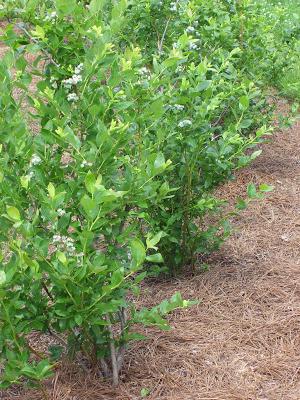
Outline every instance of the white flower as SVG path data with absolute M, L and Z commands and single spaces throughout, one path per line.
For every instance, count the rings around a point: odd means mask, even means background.
M 145 67 L 143 67 L 139 69 L 139 72 L 141 75 L 145 75 L 149 74 L 149 70 Z
M 177 2 L 171 2 L 170 5 L 170 11 L 172 11 L 176 12 L 177 10 Z
M 70 89 L 71 89 L 73 83 L 73 79 L 71 78 L 69 78 L 62 81 L 62 82 L 65 88 Z
M 178 127 L 182 128 L 187 127 L 193 126 L 192 125 L 192 121 L 187 119 L 188 120 L 183 120 L 179 122 Z
M 82 72 L 83 68 L 83 64 L 81 62 L 77 67 L 76 66 L 74 71 L 76 75 L 78 75 Z
M 194 50 L 198 49 L 198 45 L 196 43 L 192 42 L 189 43 L 189 48 L 190 50 Z
M 193 33 L 195 30 L 196 29 L 192 26 L 188 26 L 186 29 L 186 32 L 189 33 Z
M 91 166 L 94 165 L 90 162 L 87 162 L 85 159 L 81 164 L 81 168 L 83 168 L 87 166 Z
M 72 79 L 73 85 L 77 85 L 78 83 L 82 82 L 82 76 L 78 74 L 74 74 L 71 79 Z
M 38 155 L 34 154 L 33 153 L 30 163 L 32 165 L 39 165 L 42 161 L 40 157 Z
M 61 217 L 65 215 L 66 213 L 67 212 L 63 209 L 59 208 L 57 211 L 57 214 Z
M 78 83 L 82 82 L 82 75 L 78 74 L 74 74 L 72 77 L 64 80 L 62 82 L 65 88 L 70 89 L 74 85 L 75 87 Z
M 34 176 L 34 172 L 32 171 L 30 171 L 27 176 L 29 179 L 33 178 Z
M 54 21 L 57 17 L 57 13 L 55 11 L 51 12 L 52 13 L 46 15 L 44 19 L 44 21 L 47 21 L 54 22 Z
M 77 102 L 79 99 L 78 95 L 75 93 L 69 93 L 67 97 L 67 100 L 70 102 Z
M 54 235 L 52 241 L 53 239 L 53 243 L 58 242 L 60 242 L 62 238 L 61 237 L 60 235 Z
M 173 107 L 174 110 L 177 111 L 183 111 L 185 107 L 184 106 L 179 104 L 175 104 Z

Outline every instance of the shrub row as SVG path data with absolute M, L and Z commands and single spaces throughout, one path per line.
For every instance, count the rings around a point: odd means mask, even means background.
M 83 368 L 96 367 L 116 384 L 128 342 L 142 337 L 131 330 L 133 326 L 141 323 L 167 329 L 168 325 L 165 315 L 176 308 L 191 305 L 178 294 L 151 309 L 135 309 L 133 298 L 140 294 L 140 284 L 146 276 L 165 268 L 173 273 L 196 262 L 195 256 L 218 247 L 229 231 L 228 219 L 222 211 L 223 202 L 213 196 L 214 187 L 231 178 L 235 170 L 245 166 L 261 153 L 255 147 L 268 132 L 269 113 L 261 85 L 250 78 L 254 63 L 267 66 L 274 62 L 264 54 L 266 47 L 263 39 L 254 33 L 255 23 L 261 19 L 254 6 L 245 1 L 208 0 L 174 1 L 139 0 L 125 1 L 26 0 L 6 2 L 0 11 L 9 21 L 2 38 L 9 49 L 0 63 L 0 135 L 1 145 L 0 168 L 0 215 L 2 252 L 0 270 L 0 359 L 3 364 L 1 387 L 22 381 L 40 382 L 50 374 L 64 354 L 79 360 Z M 43 354 L 30 343 L 30 334 L 35 330 L 56 337 L 58 345 Z M 207 224 L 205 216 L 216 213 L 215 224 Z M 258 197 L 254 185 L 247 190 L 250 197 Z M 245 202 L 241 200 L 236 208 L 244 208 Z

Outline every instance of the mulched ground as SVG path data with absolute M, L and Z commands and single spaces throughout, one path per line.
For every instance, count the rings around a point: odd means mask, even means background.
M 250 182 L 271 184 L 275 186 L 274 192 L 268 194 L 265 200 L 254 203 L 234 221 L 235 232 L 219 252 L 209 257 L 210 271 L 194 276 L 187 276 L 146 286 L 141 301 L 148 305 L 154 304 L 180 290 L 184 298 L 200 299 L 202 303 L 187 310 L 175 312 L 170 319 L 173 329 L 165 333 L 152 329 L 147 330 L 148 341 L 135 344 L 128 352 L 120 387 L 115 390 L 92 373 L 86 376 L 75 366 L 65 366 L 46 384 L 49 400 L 140 400 L 140 389 L 147 388 L 150 392 L 147 400 L 300 400 L 300 167 L 300 122 L 291 127 L 283 132 L 278 130 L 271 143 L 263 146 L 264 151 L 261 157 L 248 168 L 238 173 L 235 180 L 222 187 L 218 194 L 231 201 L 237 197 L 245 195 L 245 187 Z M 39 400 L 43 398 L 40 392 L 32 390 L 23 392 L 19 387 L 0 393 L 1 400 Z M 286 104 L 279 104 L 279 109 L 286 110 Z

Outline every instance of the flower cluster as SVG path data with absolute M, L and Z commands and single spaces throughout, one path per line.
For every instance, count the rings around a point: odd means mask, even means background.
M 189 45 L 189 49 L 192 50 L 197 50 L 198 49 L 198 45 L 194 42 L 190 42 Z
M 189 26 L 186 28 L 186 32 L 189 33 L 194 33 L 195 32 L 195 28 L 193 26 Z
M 92 163 L 85 160 L 81 163 L 81 168 L 83 168 L 87 166 L 92 166 L 93 164 Z
M 57 211 L 58 216 L 62 217 L 63 216 L 67 213 L 66 212 L 64 209 L 59 208 Z
M 70 102 L 77 102 L 79 99 L 78 95 L 76 93 L 72 92 L 73 93 L 69 93 L 67 96 L 67 100 Z
M 69 78 L 62 81 L 64 87 L 69 90 L 73 87 L 71 86 L 76 86 L 77 84 L 82 82 L 82 77 L 81 73 L 83 68 L 83 64 L 82 63 L 75 67 L 74 74 Z
M 169 105 L 168 109 L 169 108 L 171 110 L 176 112 L 177 111 L 183 111 L 185 109 L 184 105 L 176 104 L 172 105 Z
M 170 11 L 176 12 L 177 10 L 177 2 L 171 2 L 170 5 Z
M 192 125 L 192 121 L 187 119 L 185 120 L 183 120 L 179 122 L 178 127 L 182 128 L 187 127 L 193 126 Z
M 30 161 L 30 165 L 33 166 L 41 164 L 42 160 L 38 155 L 34 154 L 33 154 Z
M 139 74 L 143 77 L 148 78 L 146 77 L 150 78 L 148 77 L 152 74 L 151 73 L 146 67 L 143 67 L 139 69 Z
M 52 241 L 59 249 L 67 251 L 69 254 L 73 254 L 74 253 L 76 249 L 74 245 L 74 239 L 73 239 L 70 237 L 58 235 L 54 235 Z
M 44 21 L 48 22 L 46 21 L 48 21 L 52 23 L 54 23 L 57 18 L 57 14 L 56 11 L 52 11 L 54 12 L 49 13 L 45 16 Z

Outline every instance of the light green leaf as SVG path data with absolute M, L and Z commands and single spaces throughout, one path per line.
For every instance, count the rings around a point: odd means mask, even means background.
M 274 190 L 274 186 L 266 184 L 261 184 L 259 187 L 259 191 L 264 192 L 272 192 Z
M 161 253 L 155 253 L 157 254 L 153 254 L 146 257 L 146 260 L 153 263 L 163 263 L 164 261 L 162 256 Z
M 247 188 L 247 193 L 250 198 L 256 198 L 257 194 L 256 188 L 254 184 L 252 183 L 253 184 L 249 184 Z
M 27 189 L 29 184 L 30 178 L 28 175 L 24 175 L 26 176 L 21 176 L 20 179 L 21 186 L 26 189 Z
M 6 281 L 6 273 L 2 270 L 0 270 L 0 286 L 4 284 Z
M 99 207 L 94 199 L 91 199 L 88 195 L 84 195 L 81 200 L 80 203 L 83 208 L 89 219 L 94 219 L 97 217 L 99 209 Z
M 67 258 L 65 254 L 65 253 L 58 251 L 57 253 L 57 257 L 60 262 L 65 265 L 67 264 Z
M 136 270 L 141 266 L 145 259 L 146 255 L 146 253 L 144 245 L 139 239 L 133 239 L 130 245 L 132 258 L 131 267 L 132 270 Z
M 95 189 L 96 179 L 94 175 L 91 171 L 89 171 L 86 176 L 85 179 L 85 183 L 86 189 L 87 189 L 89 193 L 93 194 L 95 192 L 96 188 Z
M 20 221 L 21 218 L 19 210 L 16 207 L 12 206 L 6 206 L 7 213 L 10 218 L 15 221 Z
M 151 392 L 150 393 L 150 389 L 146 388 L 142 388 L 140 394 L 142 398 L 144 398 L 148 396 Z
M 161 231 L 152 237 L 148 237 L 146 240 L 147 249 L 153 249 L 157 250 L 156 244 L 158 244 L 161 239 L 161 238 L 166 236 L 165 232 Z
M 249 107 L 249 97 L 247 96 L 242 96 L 239 100 L 239 108 L 243 111 L 247 110 Z
M 37 25 L 35 28 L 35 30 L 31 31 L 31 33 L 33 36 L 34 37 L 41 38 L 39 39 L 44 39 L 45 37 L 45 33 L 44 29 L 40 26 Z
M 93 14 L 100 12 L 103 8 L 106 2 L 106 0 L 92 0 L 89 5 L 89 11 Z
M 50 182 L 47 187 L 48 192 L 51 199 L 53 199 L 55 196 L 55 189 L 54 185 Z
M 117 270 L 113 272 L 111 279 L 111 285 L 110 289 L 112 289 L 116 288 L 121 284 L 124 279 L 124 274 L 122 270 Z
M 76 7 L 76 0 L 55 0 L 55 6 L 59 15 L 62 16 L 68 15 L 72 13 L 75 9 Z

